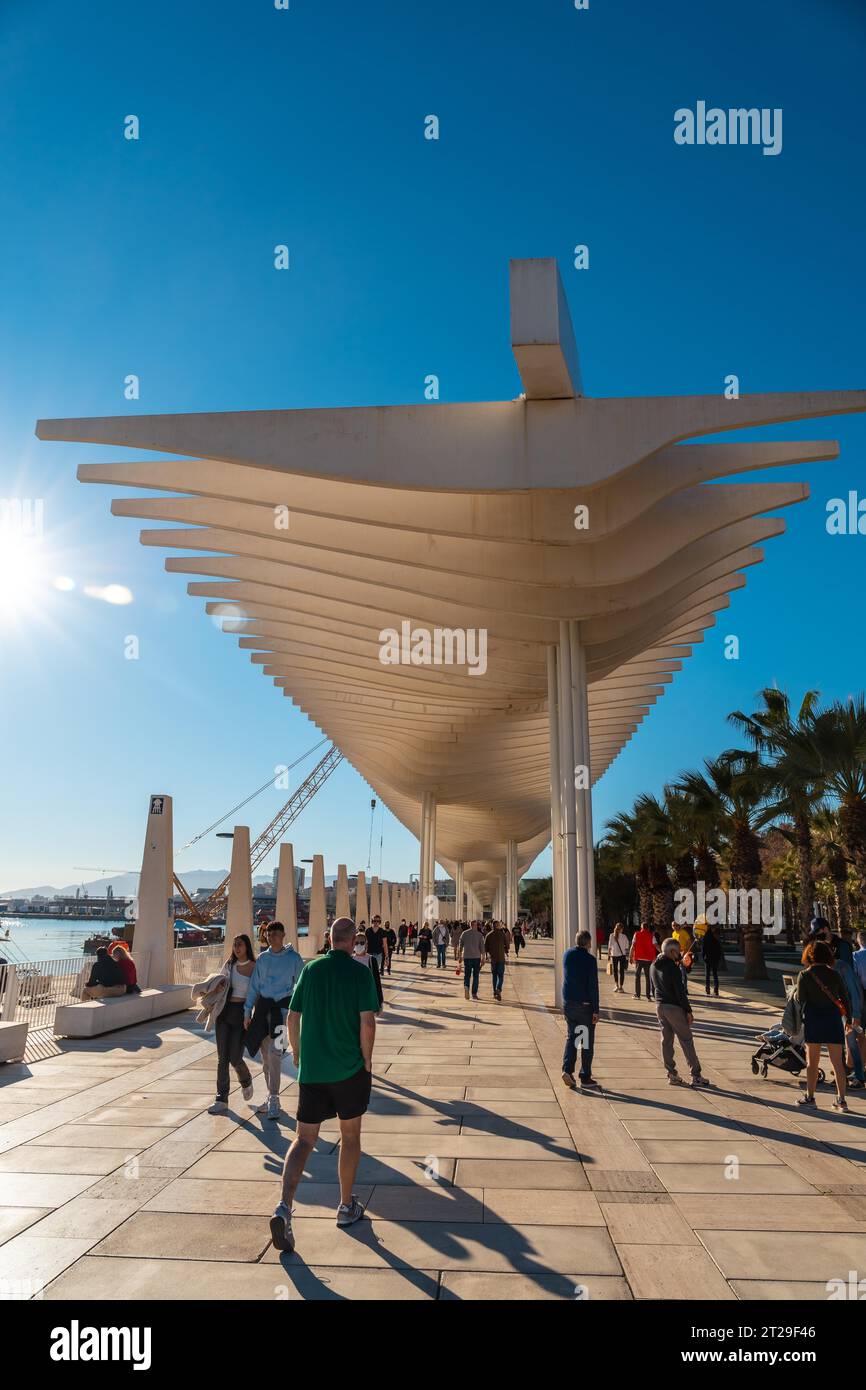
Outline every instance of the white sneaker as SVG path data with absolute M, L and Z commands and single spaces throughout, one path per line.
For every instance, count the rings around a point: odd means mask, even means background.
M 252 1100 L 253 1094 L 253 1085 L 252 1082 L 242 1088 L 242 1094 L 244 1101 L 249 1102 Z
M 267 1117 L 271 1120 L 277 1120 L 281 1113 L 281 1107 L 278 1094 L 269 1097 L 267 1108 Z

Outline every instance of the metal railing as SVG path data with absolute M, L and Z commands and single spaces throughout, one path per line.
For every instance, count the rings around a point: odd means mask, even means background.
M 217 972 L 221 967 L 231 950 L 223 941 L 211 945 L 196 947 L 179 947 L 174 950 L 173 981 L 177 984 L 194 984 Z

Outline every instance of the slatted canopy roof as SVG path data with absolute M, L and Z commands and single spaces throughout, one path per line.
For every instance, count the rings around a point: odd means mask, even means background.
M 80 466 L 80 480 L 152 490 L 160 495 L 112 502 L 114 515 L 142 519 L 141 543 L 172 551 L 165 568 L 191 577 L 188 587 L 274 685 L 331 738 L 401 822 L 418 834 L 422 794 L 432 791 L 437 801 L 436 859 L 451 874 L 462 860 L 467 884 L 488 900 L 503 869 L 506 841 L 518 842 L 518 872 L 525 871 L 552 833 L 545 649 L 558 641 L 560 620 L 577 619 L 587 667 L 592 780 L 598 779 L 626 744 L 763 553 L 763 543 L 785 530 L 778 511 L 807 497 L 805 484 L 715 481 L 749 471 L 837 457 L 831 441 L 784 443 L 694 442 L 709 434 L 866 409 L 864 391 L 593 399 L 582 396 L 576 346 L 555 261 L 511 264 L 512 343 L 525 391 L 517 400 L 483 403 L 166 415 L 39 421 L 39 438 L 134 447 L 172 457 Z M 416 628 L 468 629 L 487 633 L 486 671 L 473 674 L 469 666 L 382 664 L 383 631 Z

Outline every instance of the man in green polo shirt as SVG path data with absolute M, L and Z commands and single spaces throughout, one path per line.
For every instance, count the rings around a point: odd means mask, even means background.
M 365 1211 L 352 1190 L 361 1152 L 361 1125 L 371 1094 L 375 1017 L 379 1004 L 373 976 L 368 966 L 353 959 L 355 925 L 349 918 L 338 918 L 331 927 L 331 951 L 306 963 L 291 997 L 288 1019 L 289 1042 L 298 1074 L 299 1095 L 296 1137 L 288 1152 L 284 1165 L 281 1199 L 270 1222 L 273 1244 L 280 1251 L 294 1250 L 290 1208 L 307 1161 L 317 1141 L 322 1122 L 338 1116 L 341 1135 L 339 1155 L 340 1204 L 337 1213 L 337 1225 L 345 1228 L 361 1218 Z

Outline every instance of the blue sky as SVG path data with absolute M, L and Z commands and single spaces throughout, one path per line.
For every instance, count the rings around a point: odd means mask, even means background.
M 863 83 L 866 15 L 856 0 L 734 0 L 722 7 L 594 0 L 580 13 L 569 0 L 442 0 L 435 6 L 293 0 L 287 13 L 262 0 L 187 6 L 154 0 L 143 6 L 5 0 L 0 9 L 0 495 L 44 498 L 46 572 L 74 577 L 75 591 L 41 590 L 26 619 L 0 621 L 0 724 L 3 730 L 0 889 L 92 877 L 73 866 L 137 867 L 148 792 L 172 792 L 178 846 L 316 741 L 318 734 L 210 623 L 156 550 L 139 547 L 136 522 L 109 517 L 110 489 L 75 482 L 76 463 L 125 457 L 122 451 L 35 441 L 37 417 L 420 402 L 427 374 L 439 375 L 442 400 L 510 399 L 521 389 L 508 337 L 507 264 L 510 257 L 558 256 L 580 347 L 587 395 L 715 393 L 733 371 L 745 391 L 865 387 Z M 771 431 L 772 438 L 838 438 L 841 461 L 785 472 L 812 483 L 812 500 L 788 512 L 788 528 L 595 792 L 596 831 L 612 813 L 731 740 L 724 716 L 768 683 L 840 697 L 862 686 L 864 537 L 826 535 L 825 500 L 866 486 L 866 419 L 846 418 Z M 295 853 L 366 866 L 370 789 L 343 766 L 294 828 Z M 754 147 L 677 147 L 672 113 L 701 99 L 715 105 L 783 108 L 783 153 L 770 158 Z M 395 879 L 418 869 L 415 839 L 386 816 L 382 872 Z M 178 869 L 223 865 L 226 854 L 212 838 L 178 861 Z M 135 602 L 115 608 L 81 592 L 111 583 L 128 586 Z M 255 833 L 281 803 L 275 790 L 250 808 Z M 273 271 L 273 246 L 289 244 L 291 271 Z M 590 245 L 590 270 L 572 269 L 574 244 Z M 141 377 L 140 401 L 123 400 L 127 373 Z M 140 141 L 123 140 L 123 118 L 140 117 Z M 725 634 L 740 637 L 740 660 L 723 659 Z M 424 116 L 440 118 L 439 142 L 423 139 Z M 140 660 L 124 660 L 124 637 L 139 637 Z

